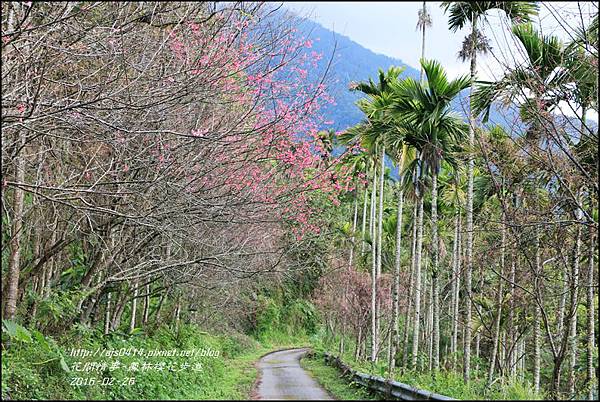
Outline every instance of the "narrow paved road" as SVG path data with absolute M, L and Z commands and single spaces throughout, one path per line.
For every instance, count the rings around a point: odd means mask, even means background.
M 257 391 L 257 398 L 263 400 L 273 399 L 294 400 L 332 400 L 331 396 L 301 367 L 299 361 L 302 355 L 306 353 L 308 349 L 293 349 L 291 350 L 279 351 L 266 355 L 259 361 L 258 366 L 260 373 L 260 382 Z

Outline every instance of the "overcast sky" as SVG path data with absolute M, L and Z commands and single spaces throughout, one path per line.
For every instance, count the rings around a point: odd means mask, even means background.
M 372 51 L 400 59 L 413 67 L 417 67 L 421 49 L 421 35 L 416 29 L 417 12 L 422 6 L 422 2 L 284 2 L 285 6 L 301 15 L 306 16 L 327 28 L 344 35 Z M 447 18 L 440 7 L 440 2 L 427 2 L 427 7 L 432 18 L 433 26 L 426 32 L 426 57 L 438 59 L 446 68 L 451 75 L 468 73 L 469 64 L 458 61 L 456 56 L 464 38 L 468 33 L 468 28 L 453 34 L 447 27 Z M 578 7 L 587 15 L 592 11 L 592 7 L 598 7 L 592 2 L 541 2 L 539 17 L 535 18 L 540 22 L 545 34 L 553 33 L 563 38 L 568 39 L 565 29 L 559 25 L 569 26 L 580 25 Z M 510 38 L 504 34 L 507 29 L 499 12 L 492 12 L 487 19 L 491 27 L 485 30 L 496 53 L 509 48 Z M 481 74 L 488 75 L 488 64 L 499 64 L 492 55 L 481 59 Z M 564 18 L 560 23 L 556 20 L 555 15 Z M 500 59 L 502 54 L 497 55 Z
M 418 62 L 421 52 L 421 35 L 416 29 L 418 11 L 422 6 L 422 2 L 285 2 L 284 6 L 302 16 L 307 17 L 336 32 L 344 35 L 374 52 L 397 58 L 418 69 Z M 440 7 L 440 2 L 427 2 L 427 7 L 432 19 L 433 25 L 426 33 L 425 57 L 438 59 L 451 77 L 469 73 L 469 63 L 457 61 L 457 53 L 461 46 L 464 38 L 468 33 L 467 28 L 455 33 L 448 30 L 447 18 Z M 505 70 L 502 63 L 516 63 L 522 59 L 521 50 L 509 32 L 509 27 L 499 11 L 489 14 L 484 32 L 489 39 L 493 50 L 491 54 L 478 58 L 478 78 L 483 79 L 499 78 Z M 567 32 L 582 24 L 582 13 L 584 24 L 588 24 L 592 13 L 598 10 L 597 2 L 541 2 L 539 13 L 534 22 L 540 24 L 544 34 L 554 34 L 566 41 L 570 38 Z

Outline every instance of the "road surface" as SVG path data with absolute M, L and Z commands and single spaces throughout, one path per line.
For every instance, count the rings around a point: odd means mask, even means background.
M 271 353 L 263 357 L 258 363 L 258 367 L 260 375 L 260 380 L 257 390 L 257 399 L 264 400 L 274 399 L 285 400 L 332 400 L 332 398 L 300 365 L 299 361 L 302 355 L 306 353 L 308 349 L 292 349 Z

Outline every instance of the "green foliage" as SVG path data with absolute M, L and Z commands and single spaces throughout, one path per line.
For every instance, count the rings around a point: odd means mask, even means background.
M 27 343 L 31 343 L 32 341 L 31 333 L 27 329 L 16 323 L 10 320 L 3 320 L 3 325 L 2 329 L 4 334 L 5 333 L 12 339 L 18 341 Z
M 325 364 L 322 353 L 315 353 L 317 354 L 308 355 L 301 360 L 301 366 L 311 373 L 322 386 L 337 399 L 342 400 L 376 400 L 377 398 L 369 393 L 363 388 L 356 384 L 350 383 L 345 379 L 341 377 L 339 371 L 333 367 Z
M 29 330 L 12 321 L 3 320 L 2 342 L 5 346 L 2 351 L 2 367 L 3 371 L 2 382 L 2 395 L 4 399 L 8 394 L 14 399 L 20 395 L 19 399 L 40 398 L 38 390 L 49 384 L 53 384 L 68 373 L 70 369 L 61 350 L 52 338 L 46 337 L 40 332 L 34 329 Z
M 301 336 L 313 334 L 317 329 L 319 325 L 319 317 L 313 304 L 307 300 L 303 299 L 296 299 L 286 300 L 281 296 L 268 297 L 260 294 L 258 298 L 259 306 L 256 322 L 256 336 L 259 340 L 264 341 L 274 340 L 279 341 L 288 338 L 293 335 L 301 335 Z
M 225 335 L 210 335 L 191 325 L 181 325 L 178 332 L 168 327 L 161 327 L 151 335 L 142 333 L 132 336 L 114 333 L 104 337 L 99 330 L 81 327 L 75 328 L 56 341 L 50 337 L 44 337 L 39 331 L 25 328 L 16 323 L 4 320 L 2 338 L 4 347 L 2 351 L 2 397 L 14 399 L 247 399 L 257 374 L 253 364 L 260 356 L 270 350 L 271 344 L 267 347 L 242 334 Z M 125 369 L 111 371 L 82 373 L 73 370 L 77 362 L 96 361 L 100 359 L 71 357 L 71 348 L 81 348 L 87 350 L 133 348 L 149 350 L 187 350 L 205 348 L 220 351 L 217 358 L 203 357 L 192 358 L 180 357 L 157 358 L 133 356 L 122 356 L 117 359 L 126 367 L 134 362 L 143 363 L 144 359 L 150 362 L 167 361 L 174 364 L 201 362 L 203 371 L 197 372 L 188 369 L 174 372 L 152 370 L 135 372 L 135 384 L 122 385 L 132 374 Z M 103 378 L 110 378 L 113 386 L 92 385 L 78 386 L 72 385 L 73 377 L 89 377 L 100 383 Z M 286 344 L 295 343 L 296 339 L 287 337 Z M 113 360 L 104 358 L 108 362 Z
M 72 288 L 75 284 L 79 283 L 87 271 L 86 258 L 82 245 L 77 243 L 73 243 L 68 246 L 71 256 L 70 263 L 72 264 L 66 269 L 61 272 L 61 282 L 65 288 Z
M 313 304 L 306 300 L 298 299 L 285 308 L 286 323 L 288 328 L 288 332 L 291 336 L 296 330 L 300 330 L 306 333 L 310 334 L 315 332 L 318 325 L 318 316 Z
M 264 339 L 277 330 L 280 326 L 280 306 L 272 299 L 263 295 L 259 295 L 259 310 L 260 312 L 257 317 L 256 328 L 258 339 Z
M 81 295 L 79 291 L 73 290 L 66 291 L 60 290 L 56 290 L 51 292 L 48 298 L 43 299 L 39 299 L 37 319 L 39 319 L 40 324 L 44 326 L 51 325 L 55 325 L 66 322 L 77 315 L 77 301 Z
M 421 370 L 403 370 L 397 369 L 394 373 L 395 380 L 415 387 L 457 399 L 472 400 L 537 400 L 546 398 L 545 394 L 535 394 L 531 383 L 524 381 L 516 381 L 504 383 L 498 381 L 489 386 L 481 372 L 477 373 L 474 370 L 470 384 L 465 384 L 461 372 L 450 370 L 441 370 L 436 372 L 428 371 L 427 353 L 419 353 L 417 365 Z M 346 348 L 345 352 L 341 357 L 344 362 L 356 370 L 365 373 L 388 377 L 387 362 L 385 358 L 380 359 L 377 363 L 373 364 L 367 360 L 361 361 L 354 360 L 354 338 L 345 338 Z M 321 355 L 326 351 L 338 355 L 339 339 L 332 339 L 326 336 L 325 331 L 321 331 L 314 335 L 310 339 L 316 354 Z M 320 374 L 317 370 L 315 374 L 326 388 L 336 394 L 327 382 L 326 374 Z M 457 358 L 458 362 L 462 360 L 462 355 L 459 351 Z M 473 367 L 478 362 L 473 355 Z M 480 360 L 479 365 L 484 366 L 485 362 Z M 346 380 L 346 387 L 350 382 Z
M 496 9 L 504 11 L 509 19 L 516 21 L 530 21 L 532 16 L 537 15 L 538 9 L 536 2 L 530 1 L 492 1 L 458 2 L 444 1 L 441 5 L 445 13 L 448 13 L 449 17 L 448 21 L 449 29 L 455 32 L 460 29 L 466 26 L 474 20 L 478 19 L 489 11 Z
M 225 336 L 220 336 L 221 348 L 223 356 L 233 358 L 242 355 L 248 351 L 257 349 L 261 346 L 256 340 L 246 335 L 237 332 L 233 332 Z

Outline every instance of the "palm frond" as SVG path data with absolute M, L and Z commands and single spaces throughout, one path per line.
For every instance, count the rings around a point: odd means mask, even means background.
M 534 69 L 537 71 L 540 76 L 545 77 L 549 75 L 556 68 L 561 65 L 564 57 L 564 46 L 558 37 L 549 35 L 541 35 L 538 31 L 534 29 L 531 23 L 525 23 L 513 26 L 512 30 L 514 35 L 519 39 L 527 53 L 529 61 Z
M 423 6 L 422 8 L 418 10 L 418 19 L 416 27 L 417 29 L 421 29 L 431 27 L 432 25 L 431 15 L 430 15 L 424 2 Z
M 514 23 L 529 22 L 532 16 L 537 15 L 539 8 L 536 1 L 473 1 L 453 2 L 443 1 L 441 7 L 445 13 L 449 14 L 448 24 L 450 29 L 455 32 L 463 28 L 469 23 L 483 15 L 490 10 L 497 9 L 504 11 L 508 18 Z
M 482 34 L 480 30 L 475 30 L 475 34 L 471 33 L 466 36 L 463 41 L 461 49 L 458 53 L 458 59 L 462 61 L 470 60 L 473 56 L 473 51 L 477 54 L 487 54 L 492 48 L 487 37 Z
M 448 18 L 449 29 L 455 32 L 461 29 L 470 21 L 475 17 L 472 2 L 465 1 L 461 2 L 455 2 L 445 1 L 441 3 L 441 7 L 444 11 L 444 13 L 449 13 L 449 20 Z

